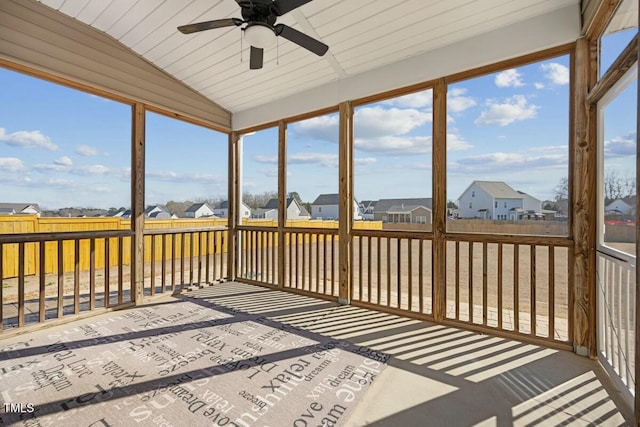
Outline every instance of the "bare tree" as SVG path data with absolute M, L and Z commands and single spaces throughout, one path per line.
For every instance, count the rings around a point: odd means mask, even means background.
M 627 176 L 625 177 L 620 176 L 615 170 L 609 170 L 604 178 L 604 191 L 605 203 L 609 203 L 617 199 L 623 199 L 635 195 L 636 191 L 636 184 L 635 180 Z

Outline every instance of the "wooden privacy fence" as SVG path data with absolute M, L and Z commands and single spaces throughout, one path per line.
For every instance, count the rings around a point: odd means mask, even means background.
M 117 230 L 130 230 L 130 220 L 115 218 L 39 218 L 35 216 L 8 216 L 0 218 L 0 234 L 10 236 L 19 233 L 47 233 L 52 234 L 70 232 L 83 232 Z M 226 226 L 226 219 L 164 219 L 160 220 L 149 220 L 144 224 L 147 231 L 159 229 L 187 229 L 191 228 L 204 229 L 208 227 L 219 227 Z M 58 269 L 61 265 L 64 272 L 72 272 L 75 267 L 75 261 L 72 256 L 67 255 L 60 264 L 57 259 L 57 243 L 48 241 L 44 245 L 45 255 L 44 272 L 48 274 L 58 273 Z M 18 277 L 18 245 L 6 244 L 3 256 L 3 266 L 1 270 L 3 278 Z M 25 253 L 24 274 L 28 276 L 36 274 L 40 271 L 40 250 L 37 243 L 26 243 L 24 249 Z M 104 246 L 102 241 L 98 241 L 96 248 L 96 268 L 102 268 L 107 259 L 111 267 L 116 265 L 121 261 L 114 253 L 108 257 L 104 257 Z M 89 270 L 89 241 L 83 239 L 80 243 L 81 261 L 80 270 Z M 122 262 L 126 265 L 131 264 L 131 245 L 130 238 L 126 237 L 123 242 Z M 71 241 L 63 241 L 64 254 L 72 254 L 75 243 Z M 217 253 L 226 252 L 226 241 L 215 246 Z M 178 239 L 175 243 L 177 247 L 175 253 L 181 253 L 182 240 Z M 145 262 L 151 262 L 151 252 L 145 248 Z M 157 254 L 155 260 L 160 260 Z

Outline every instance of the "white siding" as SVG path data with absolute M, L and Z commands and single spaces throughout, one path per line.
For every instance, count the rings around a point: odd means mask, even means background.
M 312 212 L 311 214 L 313 219 L 335 220 L 338 219 L 338 213 L 339 209 L 338 205 L 312 205 Z

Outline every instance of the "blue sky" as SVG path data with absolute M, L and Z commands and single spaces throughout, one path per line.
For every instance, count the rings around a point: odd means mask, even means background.
M 104 208 L 130 206 L 130 110 L 128 106 L 0 68 L 0 83 L 3 93 L 0 109 L 0 177 L 3 181 L 2 202 L 35 202 L 46 208 L 77 206 Z M 568 145 L 569 57 L 563 56 L 457 83 L 448 88 L 447 198 L 455 200 L 474 179 L 503 181 L 542 200 L 553 198 L 555 185 L 568 173 Z M 356 108 L 355 116 L 355 196 L 360 200 L 400 197 L 431 197 L 432 94 L 426 91 Z M 148 112 L 146 169 L 147 175 L 147 204 L 207 198 L 227 198 L 227 135 Z M 320 193 L 336 193 L 338 189 L 338 118 L 336 113 L 288 125 L 288 191 L 297 191 L 305 201 L 312 202 Z M 623 176 L 635 174 L 635 137 L 636 85 L 635 81 L 605 110 L 605 166 L 614 168 Z M 268 129 L 243 138 L 243 190 L 258 193 L 277 190 L 277 129 Z M 608 36 L 603 43 L 603 61 L 605 68 L 635 34 L 634 30 Z

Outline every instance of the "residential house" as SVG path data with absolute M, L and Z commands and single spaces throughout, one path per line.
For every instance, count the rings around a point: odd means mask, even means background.
M 604 209 L 606 215 L 633 215 L 635 212 L 635 196 L 621 199 L 617 199 L 606 205 Z
M 378 201 L 371 200 L 368 200 L 360 202 L 360 211 L 364 220 L 373 220 L 374 218 L 374 209 L 377 202 Z
M 213 217 L 214 217 L 214 208 L 210 207 L 208 203 L 204 202 L 202 203 L 195 203 L 190 206 L 185 212 L 185 217 L 188 218 Z
M 311 205 L 312 212 L 311 213 L 311 218 L 315 219 L 332 220 L 338 220 L 339 216 L 339 194 L 320 194 Z M 353 220 L 362 220 L 363 218 L 361 211 L 360 205 L 354 198 L 353 205 Z
M 517 191 L 505 183 L 496 181 L 473 181 L 470 185 L 462 194 L 458 200 L 459 204 L 459 218 L 477 218 L 497 220 L 509 220 L 536 219 L 542 217 L 542 202 L 538 199 L 525 193 Z
M 0 215 L 23 215 L 28 214 L 35 215 L 39 217 L 41 214 L 41 210 L 38 204 L 34 203 L 0 203 Z
M 387 223 L 401 223 L 428 224 L 432 223 L 432 198 L 405 198 L 403 199 L 381 199 L 374 204 L 373 211 L 373 219 Z
M 227 218 L 229 211 L 229 205 L 228 201 L 223 201 L 216 207 L 213 210 L 214 215 L 221 218 Z M 252 213 L 251 208 L 242 201 L 240 209 L 240 218 L 250 218 Z
M 309 219 L 312 217 L 305 208 L 294 198 L 287 198 L 286 203 L 287 208 L 286 213 L 286 219 Z M 258 209 L 254 210 L 251 216 L 252 218 L 267 219 L 278 219 L 278 199 L 274 198 L 275 199 L 270 199 L 266 205 Z

